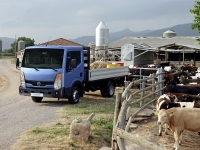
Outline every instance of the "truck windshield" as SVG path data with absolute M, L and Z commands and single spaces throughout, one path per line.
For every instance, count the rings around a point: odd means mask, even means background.
M 24 54 L 22 64 L 21 66 L 27 68 L 33 68 L 38 69 L 36 68 L 51 69 L 62 68 L 63 58 L 64 50 L 62 49 L 26 49 Z

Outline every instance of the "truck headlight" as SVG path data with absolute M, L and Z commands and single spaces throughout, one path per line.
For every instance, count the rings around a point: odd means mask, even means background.
M 62 74 L 57 74 L 54 82 L 54 89 L 60 89 L 61 88 L 62 78 Z
M 21 72 L 20 75 L 20 83 L 23 88 L 26 88 L 25 77 L 23 72 Z

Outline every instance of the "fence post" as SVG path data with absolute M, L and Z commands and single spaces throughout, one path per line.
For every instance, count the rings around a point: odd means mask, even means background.
M 152 85 L 156 83 L 155 80 L 156 82 L 155 77 L 156 79 L 156 74 L 154 72 L 152 76 L 153 77 L 152 80 Z M 154 85 L 152 88 L 152 92 L 155 92 L 156 88 Z M 153 94 L 152 97 L 152 99 L 155 99 L 155 94 Z
M 159 73 L 158 78 L 158 82 L 161 82 L 163 80 L 163 76 L 162 72 L 163 74 L 163 69 L 162 68 L 158 68 L 158 75 Z M 158 85 L 158 90 L 162 88 L 163 88 L 163 84 L 161 83 L 159 84 Z M 161 96 L 162 95 L 162 91 L 159 91 L 158 94 L 158 96 Z
M 140 107 L 142 107 L 144 102 L 144 100 L 141 100 L 140 103 Z M 145 88 L 145 81 L 143 81 L 142 84 L 142 88 L 141 89 Z M 144 96 L 145 91 L 144 90 L 141 94 L 141 98 L 145 97 Z M 145 78 L 144 76 L 143 79 Z
M 121 103 L 122 93 L 117 93 L 116 98 L 115 110 L 114 115 L 113 130 L 114 131 L 114 129 L 116 125 L 118 116 L 119 116 L 119 114 L 121 107 Z M 112 134 L 112 150 L 119 150 L 119 148 L 117 144 L 117 137 L 114 133 L 114 132 Z

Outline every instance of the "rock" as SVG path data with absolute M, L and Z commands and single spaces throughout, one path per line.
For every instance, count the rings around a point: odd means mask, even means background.
M 132 123 L 131 122 L 130 129 L 136 129 L 138 126 L 138 124 Z
M 111 148 L 107 147 L 103 147 L 98 150 L 111 150 Z
M 149 117 L 153 114 L 153 110 L 151 109 L 145 108 L 139 112 L 136 116 L 139 117 Z M 132 114 L 139 110 L 141 108 L 130 108 L 129 114 Z

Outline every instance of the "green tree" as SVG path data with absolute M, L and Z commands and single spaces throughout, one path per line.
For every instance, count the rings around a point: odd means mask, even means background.
M 14 50 L 16 53 L 18 50 L 18 42 L 21 40 L 25 42 L 25 47 L 30 46 L 34 46 L 34 41 L 35 43 L 34 39 L 32 39 L 25 37 L 19 37 L 16 41 L 11 44 L 11 46 Z
M 194 21 L 193 19 L 194 23 L 194 24 L 191 25 L 192 30 L 193 29 L 197 29 L 200 34 L 200 1 L 199 0 L 195 0 L 194 3 L 194 8 L 192 9 L 190 9 L 190 11 L 193 15 L 194 13 Z M 199 38 L 196 40 L 199 41 L 200 44 L 200 38 Z

